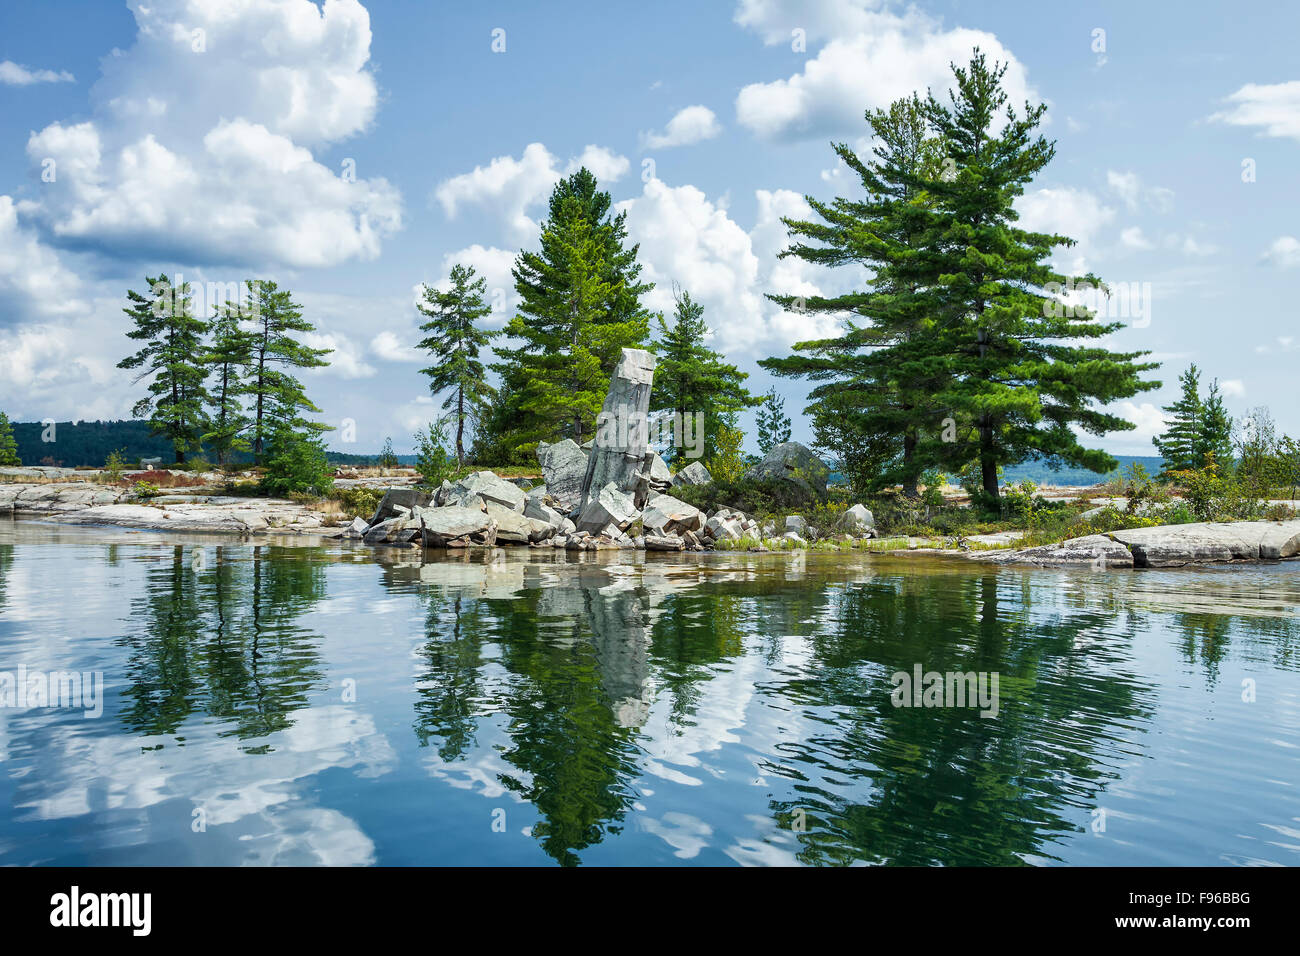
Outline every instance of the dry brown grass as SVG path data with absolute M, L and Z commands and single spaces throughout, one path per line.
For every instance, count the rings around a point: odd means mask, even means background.
M 144 482 L 148 482 L 160 488 L 192 488 L 206 485 L 207 481 L 196 475 L 185 474 L 176 475 L 164 470 L 150 470 L 123 476 L 122 485 L 128 486 Z

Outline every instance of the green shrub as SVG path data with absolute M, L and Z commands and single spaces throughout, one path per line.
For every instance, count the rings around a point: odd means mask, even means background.
M 133 484 L 131 495 L 134 499 L 141 500 L 145 500 L 157 497 L 161 494 L 161 489 L 155 483 L 147 481 L 141 481 Z
M 272 436 L 269 456 L 259 486 L 262 492 L 276 496 L 287 496 L 296 492 L 321 497 L 328 493 L 333 484 L 332 469 L 327 461 L 324 449 L 319 439 L 306 437 L 283 429 Z
M 336 488 L 331 494 L 332 498 L 340 502 L 343 511 L 350 518 L 360 517 L 368 521 L 377 509 L 382 497 L 382 489 L 363 487 L 349 487 L 340 489 Z
M 426 431 L 418 432 L 415 437 L 417 456 L 416 469 L 421 479 L 420 484 L 430 488 L 438 488 L 444 480 L 451 480 L 456 467 L 455 458 L 447 450 L 448 435 L 446 421 L 438 420 L 429 425 Z
M 117 483 L 121 481 L 125 467 L 125 449 L 111 451 L 108 456 L 104 468 L 105 480 L 111 483 Z

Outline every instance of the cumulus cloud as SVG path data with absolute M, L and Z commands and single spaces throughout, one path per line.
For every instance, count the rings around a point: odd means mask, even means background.
M 1233 397 L 1237 398 L 1244 397 L 1246 393 L 1246 388 L 1243 381 L 1239 379 L 1227 379 L 1219 382 L 1219 386 L 1222 393 L 1225 397 Z
M 582 153 L 570 160 L 565 169 L 566 176 L 585 166 L 601 183 L 613 183 L 621 179 L 627 172 L 631 165 L 627 158 L 607 148 L 589 144 L 584 149 Z
M 1264 254 L 1265 260 L 1280 268 L 1293 268 L 1300 267 L 1300 239 L 1289 235 L 1279 237 L 1271 244 Z
M 138 29 L 135 46 L 107 58 L 93 93 L 93 118 L 77 124 L 54 123 L 30 136 L 26 153 L 42 170 L 53 160 L 54 179 L 19 210 L 40 226 L 47 241 L 116 257 L 150 257 L 244 264 L 321 267 L 378 255 L 382 239 L 401 227 L 401 196 L 384 178 L 361 178 L 350 159 L 336 171 L 316 162 L 309 147 L 338 141 L 364 131 L 374 117 L 378 90 L 367 68 L 370 41 L 369 16 L 357 0 L 328 0 L 321 8 L 306 0 L 265 0 L 233 4 L 162 1 L 133 7 Z
M 0 194 L 0 326 L 12 315 L 40 319 L 69 317 L 85 312 L 87 305 L 79 296 L 80 278 L 64 265 L 56 252 L 43 244 L 29 231 L 20 227 L 15 204 L 10 196 Z
M 516 252 L 506 249 L 476 244 L 450 253 L 443 257 L 441 278 L 433 285 L 444 290 L 450 287 L 450 272 L 454 264 L 460 264 L 474 268 L 478 276 L 485 280 L 485 303 L 493 310 L 482 322 L 486 328 L 501 329 L 515 313 L 519 304 L 512 273 Z
M 45 69 L 39 69 L 33 70 L 8 60 L 0 61 L 0 84 L 14 86 L 22 86 L 45 83 L 75 82 L 75 77 L 67 71 L 56 71 Z
M 1153 439 L 1163 434 L 1167 427 L 1168 418 L 1161 408 L 1149 402 L 1136 403 L 1131 401 L 1122 401 L 1108 407 L 1108 411 L 1136 424 L 1135 430 L 1117 434 L 1117 438 L 1126 443 L 1132 443 L 1148 447 Z
M 662 132 L 645 132 L 641 134 L 642 147 L 646 149 L 660 149 L 693 144 L 715 137 L 721 133 L 721 127 L 713 111 L 704 105 L 693 105 L 683 109 L 673 116 Z
M 804 217 L 811 213 L 804 199 L 791 191 L 756 190 L 759 212 L 755 225 L 748 231 L 731 218 L 726 208 L 693 185 L 670 186 L 655 178 L 645 184 L 642 195 L 617 205 L 620 211 L 627 211 L 629 236 L 640 245 L 644 277 L 657 285 L 646 301 L 651 309 L 672 311 L 674 281 L 705 306 L 705 318 L 714 334 L 713 346 L 734 357 L 764 356 L 803 339 L 833 334 L 840 324 L 834 317 L 788 314 L 765 297 L 765 292 L 808 296 L 830 294 L 825 284 L 834 278 L 827 272 L 797 261 L 776 259 L 776 253 L 787 242 L 780 216 Z
M 1069 248 L 1057 248 L 1054 257 L 1058 266 L 1064 270 L 1076 274 L 1088 272 L 1089 261 L 1098 254 L 1097 240 L 1101 232 L 1115 217 L 1115 211 L 1089 190 L 1070 187 L 1044 187 L 1025 193 L 1016 204 L 1021 227 L 1031 231 L 1063 235 L 1077 240 L 1077 244 Z
M 1127 248 L 1137 250 L 1148 250 L 1153 248 L 1153 244 L 1145 237 L 1140 227 L 1134 226 L 1126 228 L 1121 232 L 1120 239 L 1122 245 Z
M 806 62 L 802 70 L 784 79 L 750 84 L 741 89 L 735 104 L 738 121 L 762 138 L 789 140 L 850 134 L 861 129 L 864 109 L 887 106 L 892 100 L 929 88 L 939 95 L 952 85 L 950 63 L 965 64 L 976 46 L 992 61 L 1002 61 L 1008 67 L 1004 82 L 1012 105 L 1040 99 L 1029 82 L 1025 66 L 990 32 L 959 27 L 946 30 L 939 21 L 912 7 L 899 14 L 869 0 L 826 0 L 808 5 L 780 0 L 741 0 L 735 15 L 736 22 L 758 33 L 766 43 L 791 42 L 792 30 L 804 30 L 807 41 L 828 40 L 815 56 Z
M 558 159 L 540 142 L 527 145 L 518 159 L 511 156 L 496 157 L 486 165 L 443 181 L 434 189 L 433 196 L 449 219 L 455 219 L 463 206 L 477 206 L 487 209 L 503 223 L 511 240 L 521 244 L 535 239 L 540 224 L 529 214 L 547 199 L 558 179 L 585 165 L 603 185 L 616 181 L 626 174 L 630 164 L 626 158 L 602 147 L 589 145 L 562 168 Z
M 1118 195 L 1130 211 L 1135 211 L 1144 206 L 1161 213 L 1169 212 L 1172 208 L 1174 195 L 1172 190 L 1162 187 L 1153 187 L 1145 185 L 1137 173 L 1107 170 L 1107 186 Z
M 408 362 L 420 362 L 424 356 L 409 342 L 405 342 L 394 332 L 386 330 L 379 333 L 370 340 L 370 351 L 379 358 L 386 361 L 403 363 Z
M 1246 84 L 1226 98 L 1227 108 L 1211 115 L 1210 120 L 1238 126 L 1260 127 L 1264 136 L 1289 138 L 1300 140 L 1300 80 L 1273 84 Z

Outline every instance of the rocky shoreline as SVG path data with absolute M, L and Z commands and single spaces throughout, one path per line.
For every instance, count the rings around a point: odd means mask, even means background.
M 384 485 L 384 496 L 369 520 L 286 500 L 223 495 L 221 487 L 193 487 L 140 500 L 139 490 L 72 478 L 56 469 L 0 469 L 0 512 L 40 515 L 60 523 L 249 536 L 269 533 L 341 538 L 372 546 L 437 549 L 509 546 L 587 551 L 624 549 L 647 552 L 766 551 L 828 547 L 855 548 L 877 536 L 874 516 L 862 503 L 851 506 L 829 527 L 814 528 L 800 515 L 787 515 L 781 528 L 728 506 L 705 511 L 671 494 L 675 489 L 712 483 L 708 470 L 696 460 L 673 473 L 648 442 L 646 425 L 655 357 L 642 349 L 624 349 L 611 382 L 594 439 L 581 445 L 571 439 L 537 446 L 543 485 L 479 470 L 432 490 Z M 910 539 L 897 540 L 903 553 L 948 555 L 992 563 L 1085 568 L 1165 568 L 1199 564 L 1282 560 L 1300 556 L 1300 519 L 1219 524 L 1193 524 L 1114 531 L 1038 547 L 1016 548 L 1017 532 L 969 538 L 964 548 L 934 548 Z M 809 448 L 792 441 L 775 445 L 745 476 L 779 490 L 783 500 L 814 502 L 826 498 L 828 469 Z M 166 474 L 204 484 L 221 480 L 219 475 L 196 478 L 180 471 Z
M 1122 530 L 1072 539 L 1057 544 L 1004 551 L 965 552 L 965 557 L 999 564 L 1028 564 L 1042 567 L 1121 568 L 1173 568 L 1193 565 L 1276 561 L 1300 557 L 1300 519 L 1282 521 L 1247 521 L 1223 523 L 1197 523 Z
M 779 535 L 771 524 L 761 527 L 754 518 L 724 508 L 710 515 L 665 494 L 655 495 L 639 515 L 640 535 L 607 527 L 597 533 L 579 531 L 575 522 L 548 505 L 544 486 L 529 492 L 488 472 L 479 472 L 429 495 L 412 487 L 390 487 L 372 519 L 333 524 L 341 519 L 293 501 L 193 493 L 160 496 L 146 504 L 132 503 L 130 491 L 84 481 L 0 482 L 0 513 L 70 525 L 252 537 L 268 535 L 352 540 L 371 546 L 446 548 L 516 546 L 588 551 L 627 549 L 662 552 L 713 551 L 720 542 L 753 541 L 743 551 L 800 550 L 810 546 L 798 530 L 802 519 L 791 517 L 792 528 Z M 925 555 L 996 564 L 1091 570 L 1160 568 L 1286 560 L 1300 557 L 1300 520 L 1175 525 L 1115 531 L 1038 547 L 1016 548 L 1014 536 L 998 535 L 969 540 L 983 548 L 972 550 L 930 547 L 924 540 L 899 540 L 900 547 L 871 553 L 905 556 Z M 875 533 L 863 516 L 855 527 L 860 538 Z

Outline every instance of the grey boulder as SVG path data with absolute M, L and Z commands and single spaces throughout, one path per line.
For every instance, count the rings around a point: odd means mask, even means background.
M 489 471 L 480 471 L 468 474 L 452 486 L 451 497 L 464 500 L 469 496 L 477 495 L 486 502 L 493 502 L 517 512 L 523 512 L 525 497 L 523 489 Z
M 617 525 L 619 529 L 625 528 L 639 517 L 631 496 L 622 492 L 614 482 L 609 482 L 585 504 L 577 522 L 578 530 L 598 534 L 611 524 Z
M 398 508 L 404 509 L 408 512 L 417 507 L 426 507 L 433 501 L 433 495 L 414 488 L 391 488 L 386 491 L 375 513 L 367 524 L 372 526 L 399 514 Z
M 588 465 L 588 455 L 571 438 L 552 444 L 540 443 L 537 448 L 537 457 L 543 472 L 545 493 L 550 495 L 560 510 L 567 513 L 581 502 L 583 485 Z
M 698 461 L 694 461 L 677 472 L 673 477 L 673 485 L 700 486 L 711 484 L 713 480 L 711 475 L 702 463 Z
M 823 498 L 826 494 L 829 469 L 812 450 L 797 442 L 784 442 L 772 447 L 759 463 L 749 470 L 745 477 L 751 480 L 776 482 L 784 487 L 790 500 L 801 501 Z

